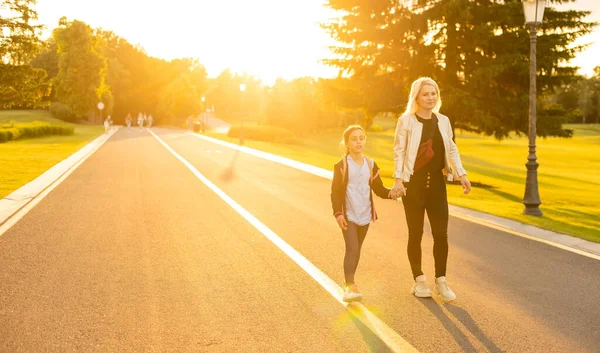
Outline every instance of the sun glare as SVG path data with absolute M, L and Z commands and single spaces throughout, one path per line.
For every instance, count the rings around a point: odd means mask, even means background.
M 266 84 L 271 84 L 279 77 L 286 79 L 304 76 L 333 77 L 338 71 L 319 62 L 322 58 L 332 57 L 327 47 L 335 43 L 317 24 L 334 16 L 333 11 L 323 6 L 325 0 L 300 0 L 296 1 L 264 0 L 247 1 L 243 0 L 220 1 L 206 0 L 171 0 L 167 2 L 156 2 L 140 0 L 106 0 L 102 2 L 94 2 L 78 0 L 38 0 L 37 8 L 41 22 L 48 26 L 47 36 L 55 28 L 60 17 L 65 15 L 68 20 L 79 19 L 91 25 L 113 31 L 133 44 L 140 44 L 149 55 L 166 59 L 189 57 L 197 58 L 207 69 L 209 76 L 213 77 L 228 68 L 237 73 L 247 73 L 259 78 Z M 594 33 L 580 39 L 580 43 L 593 43 L 590 47 L 576 58 L 571 64 L 581 66 L 580 73 L 591 74 L 600 54 L 600 30 L 596 29 Z M 600 21 L 600 5 L 593 0 L 582 0 L 574 4 L 561 6 L 593 11 L 587 20 Z
M 335 70 L 319 63 L 320 59 L 330 56 L 327 47 L 333 42 L 317 24 L 331 16 L 331 11 L 324 7 L 321 0 L 286 1 L 274 0 L 248 1 L 243 0 L 221 1 L 209 1 L 171 0 L 167 2 L 108 0 L 92 5 L 88 1 L 74 0 L 38 0 L 38 11 L 41 22 L 53 29 L 62 15 L 69 20 L 79 19 L 91 25 L 113 31 L 133 44 L 141 44 L 149 55 L 167 59 L 182 57 L 196 57 L 207 69 L 210 76 L 215 76 L 228 67 L 235 72 L 252 74 L 270 85 L 278 76 L 287 79 L 303 76 L 331 77 L 337 74 Z

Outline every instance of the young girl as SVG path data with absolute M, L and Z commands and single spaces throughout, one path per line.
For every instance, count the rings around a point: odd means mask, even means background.
M 363 299 L 354 281 L 354 277 L 360 257 L 361 248 L 371 222 L 376 220 L 377 216 L 373 202 L 372 191 L 378 196 L 385 199 L 390 198 L 390 190 L 383 185 L 377 164 L 363 155 L 363 151 L 366 140 L 365 132 L 360 125 L 351 125 L 343 133 L 343 143 L 346 149 L 346 154 L 334 167 L 334 175 L 332 184 L 331 199 L 334 216 L 342 231 L 345 243 L 344 271 L 345 279 L 343 300 L 347 302 L 358 301 Z

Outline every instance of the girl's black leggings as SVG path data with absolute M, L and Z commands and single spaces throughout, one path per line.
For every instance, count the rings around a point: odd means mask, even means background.
M 439 172 L 425 172 L 412 177 L 409 183 L 406 183 L 407 191 L 406 196 L 402 197 L 408 227 L 409 237 L 407 251 L 414 279 L 423 274 L 421 266 L 421 245 L 424 223 L 424 215 L 426 210 L 430 224 L 434 242 L 433 253 L 435 264 L 435 277 L 445 276 L 448 253 L 448 219 L 449 215 L 445 180 L 443 173 Z
M 345 242 L 346 249 L 344 259 L 344 268 L 345 284 L 354 284 L 354 278 L 359 261 L 362 245 L 364 241 L 370 224 L 360 226 L 352 222 L 348 221 L 348 225 L 347 230 L 342 230 Z

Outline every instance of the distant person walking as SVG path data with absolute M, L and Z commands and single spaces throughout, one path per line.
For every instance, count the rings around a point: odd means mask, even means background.
M 132 118 L 130 114 L 129 113 L 126 117 L 126 124 L 129 131 L 131 126 L 132 120 Z
M 111 117 L 109 114 L 106 119 L 104 121 L 105 133 L 108 133 L 110 130 L 111 124 L 112 122 Z
M 423 77 L 413 81 L 406 110 L 397 123 L 394 142 L 395 183 L 391 193 L 393 197 L 402 196 L 408 229 L 408 242 L 407 253 L 415 282 L 410 290 L 416 297 L 431 297 L 431 292 L 427 284 L 427 280 L 421 268 L 421 243 L 423 231 L 425 210 L 429 219 L 434 242 L 433 253 L 435 264 L 435 289 L 445 303 L 456 299 L 456 295 L 449 287 L 446 280 L 446 272 L 448 253 L 448 220 L 449 216 L 445 176 L 451 181 L 459 178 L 465 194 L 470 192 L 471 186 L 460 158 L 457 147 L 453 139 L 453 131 L 448 117 L 439 113 L 441 102 L 440 92 L 437 83 L 430 78 Z
M 343 300 L 347 302 L 358 301 L 363 298 L 357 287 L 355 281 L 355 275 L 360 258 L 361 251 L 370 223 L 376 220 L 377 215 L 373 201 L 372 190 L 378 196 L 385 199 L 390 198 L 391 190 L 383 185 L 379 172 L 379 168 L 375 162 L 363 155 L 366 139 L 365 131 L 361 126 L 351 125 L 344 131 L 342 142 L 346 149 L 346 153 L 334 167 L 334 173 L 331 190 L 331 200 L 334 215 L 342 232 L 345 243 L 345 254 L 343 264 L 345 281 L 343 287 L 344 291 Z

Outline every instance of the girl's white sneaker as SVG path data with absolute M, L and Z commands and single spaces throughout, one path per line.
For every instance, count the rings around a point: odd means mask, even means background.
M 417 297 L 424 298 L 428 298 L 432 296 L 431 291 L 428 287 L 426 281 L 426 276 L 424 275 L 420 275 L 415 279 L 415 283 L 413 285 L 411 289 L 411 293 L 412 293 Z
M 343 301 L 348 302 L 360 301 L 362 299 L 362 295 L 355 284 L 347 285 L 345 283 L 343 287 L 344 289 Z
M 447 303 L 452 301 L 456 299 L 457 298 L 455 293 L 451 290 L 447 284 L 445 276 L 440 277 L 436 278 L 436 283 L 435 288 L 436 294 L 439 294 L 444 302 Z

